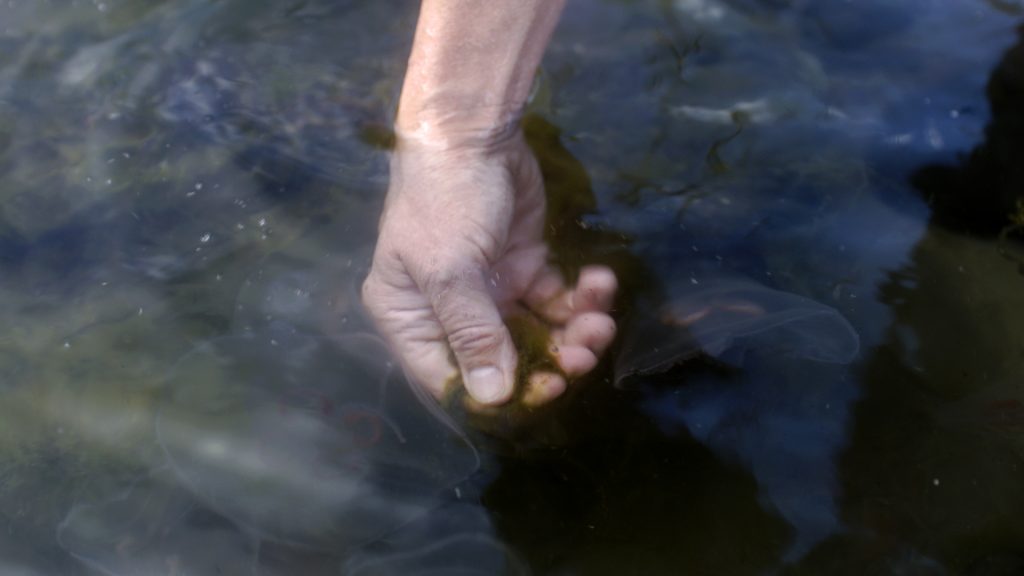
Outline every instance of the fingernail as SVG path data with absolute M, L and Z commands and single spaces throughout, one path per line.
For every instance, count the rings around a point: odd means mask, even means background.
M 472 396 L 478 401 L 484 403 L 488 403 L 496 401 L 502 398 L 505 394 L 505 386 L 502 373 L 497 368 L 490 366 L 472 369 L 468 374 L 467 385 Z

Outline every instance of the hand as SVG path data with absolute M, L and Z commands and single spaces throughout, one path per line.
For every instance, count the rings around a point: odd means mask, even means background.
M 446 392 L 445 387 L 460 370 L 469 395 L 481 405 L 500 405 L 513 397 L 518 355 L 503 319 L 515 314 L 532 314 L 551 328 L 552 352 L 565 376 L 572 379 L 591 371 L 615 336 L 615 323 L 609 315 L 617 280 L 607 267 L 583 268 L 575 288 L 567 287 L 558 271 L 548 264 L 548 249 L 544 242 L 545 200 L 541 172 L 520 131 L 503 137 L 459 146 L 400 137 L 391 164 L 391 179 L 372 267 L 363 287 L 363 300 L 411 379 L 440 400 Z M 540 405 L 563 394 L 567 384 L 564 377 L 551 371 L 530 374 L 521 400 L 528 405 Z

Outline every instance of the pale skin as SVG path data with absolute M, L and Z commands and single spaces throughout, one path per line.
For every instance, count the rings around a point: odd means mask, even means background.
M 543 52 L 562 11 L 565 0 L 423 0 L 395 124 L 397 139 L 391 162 L 391 178 L 372 267 L 363 287 L 363 300 L 411 381 L 438 399 L 460 373 L 471 400 L 481 406 L 498 406 L 514 396 L 518 355 L 504 321 L 512 314 L 531 314 L 551 328 L 552 351 L 564 375 L 544 371 L 530 374 L 521 398 L 528 405 L 542 405 L 562 395 L 573 380 L 591 371 L 614 338 L 616 325 L 610 314 L 617 280 L 608 267 L 585 267 L 572 287 L 550 263 L 543 235 L 545 196 L 538 163 L 526 144 L 518 123 Z

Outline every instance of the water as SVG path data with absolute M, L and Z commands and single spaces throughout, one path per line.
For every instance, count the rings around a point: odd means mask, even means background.
M 804 1 L 700 0 L 571 3 L 550 48 L 526 127 L 551 192 L 549 234 L 559 264 L 569 271 L 596 260 L 617 267 L 626 293 L 618 310 L 623 334 L 610 359 L 567 397 L 507 436 L 489 437 L 421 404 L 392 367 L 357 302 L 386 182 L 388 129 L 415 20 L 415 4 L 385 2 L 34 2 L 0 3 L 0 390 L 0 572 L 7 574 L 1018 574 L 1024 566 L 1024 394 L 1024 298 L 1019 227 L 1012 227 L 1020 194 L 1022 46 L 1017 32 L 1024 6 L 1011 0 Z

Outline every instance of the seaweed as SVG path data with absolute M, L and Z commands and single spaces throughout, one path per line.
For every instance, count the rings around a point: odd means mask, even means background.
M 551 339 L 549 327 L 538 319 L 529 314 L 520 314 L 506 319 L 506 324 L 518 352 L 518 361 L 515 378 L 515 388 L 511 399 L 505 404 L 495 407 L 481 406 L 468 396 L 460 373 L 452 377 L 446 384 L 442 405 L 470 427 L 499 436 L 506 436 L 524 427 L 542 410 L 528 400 L 529 376 L 539 373 L 553 373 L 567 379 L 555 356 L 557 349 Z

